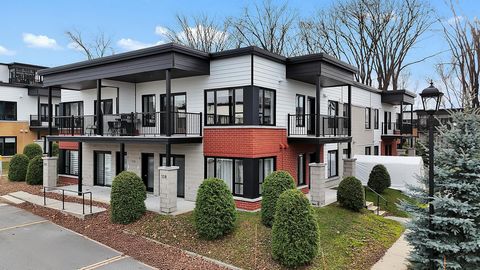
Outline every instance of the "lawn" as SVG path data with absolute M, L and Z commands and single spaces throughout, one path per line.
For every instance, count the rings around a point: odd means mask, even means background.
M 384 202 L 380 198 L 380 203 L 381 209 L 387 211 L 391 215 L 401 217 L 408 217 L 408 214 L 398 208 L 397 203 L 400 203 L 401 200 L 406 200 L 413 203 L 415 201 L 406 195 L 402 192 L 398 190 L 388 188 L 381 194 L 388 202 L 386 209 Z M 375 205 L 377 205 L 377 197 L 374 193 L 367 189 L 366 201 L 374 202 Z
M 260 223 L 260 213 L 238 212 L 238 217 L 236 228 L 233 233 L 221 239 L 213 241 L 207 241 L 198 238 L 194 229 L 192 213 L 175 216 L 166 216 L 150 213 L 138 222 L 127 227 L 129 231 L 158 241 L 167 244 L 187 250 L 246 269 L 281 269 L 283 268 L 270 258 L 270 244 L 271 230 Z M 316 215 L 320 230 L 320 248 L 319 255 L 307 269 L 369 269 L 398 238 L 404 229 L 399 223 L 375 215 L 366 211 L 355 213 L 344 209 L 336 205 L 331 205 L 321 208 L 315 208 Z

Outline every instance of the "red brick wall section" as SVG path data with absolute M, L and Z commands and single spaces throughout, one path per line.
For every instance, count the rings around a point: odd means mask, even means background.
M 276 170 L 286 170 L 292 175 L 297 182 L 297 156 L 302 153 L 306 154 L 306 183 L 308 186 L 309 180 L 309 171 L 308 164 L 315 161 L 309 160 L 309 153 L 315 152 L 317 146 L 309 144 L 288 144 L 287 137 L 285 129 L 271 128 L 206 128 L 204 131 L 204 156 L 225 157 L 252 158 L 269 157 L 276 157 Z M 321 162 L 323 162 L 323 144 L 320 149 Z
M 398 155 L 397 148 L 398 143 L 398 139 L 393 139 L 394 138 L 390 139 L 382 139 L 380 146 L 381 150 L 380 149 L 381 155 L 385 155 L 385 145 L 392 145 L 392 156 L 396 156 Z
M 59 144 L 59 149 L 74 150 L 78 150 L 78 143 L 76 142 L 60 141 Z
M 61 185 L 77 185 L 78 183 L 78 178 L 68 177 L 62 176 L 58 176 L 58 184 Z
M 239 209 L 245 210 L 248 211 L 252 211 L 259 210 L 261 207 L 261 201 L 251 202 L 239 200 L 235 200 L 236 207 Z

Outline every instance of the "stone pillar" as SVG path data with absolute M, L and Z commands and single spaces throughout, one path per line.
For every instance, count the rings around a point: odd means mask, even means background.
M 325 184 L 326 180 L 325 169 L 325 163 L 309 163 L 310 173 L 310 191 L 311 201 L 312 205 L 317 206 L 321 206 L 325 205 Z
M 397 149 L 397 155 L 400 156 L 406 156 L 407 154 L 407 150 L 405 149 Z
M 158 184 L 159 191 L 158 191 L 160 198 L 160 212 L 165 214 L 169 214 L 177 210 L 177 172 L 179 168 L 178 166 L 160 166 L 159 169 L 159 186 Z
M 57 186 L 58 173 L 57 168 L 57 163 L 58 157 L 52 157 L 44 156 L 43 158 L 42 156 L 43 164 L 43 186 L 53 187 Z
M 344 163 L 343 170 L 343 177 L 354 176 L 355 176 L 356 170 L 356 158 L 349 158 L 351 159 L 345 158 L 347 159 L 343 159 Z
M 414 148 L 408 148 L 407 150 L 408 152 L 408 156 L 416 156 L 416 149 Z

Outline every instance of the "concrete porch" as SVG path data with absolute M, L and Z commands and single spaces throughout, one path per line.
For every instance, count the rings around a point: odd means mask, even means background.
M 110 197 L 111 187 L 96 186 L 92 186 L 84 185 L 82 187 L 83 192 L 92 192 L 92 200 L 105 203 L 110 204 Z M 169 214 L 173 215 L 177 215 L 185 213 L 192 211 L 195 207 L 195 202 L 191 201 L 188 201 L 183 198 L 177 198 L 177 210 Z M 153 212 L 160 213 L 160 196 L 156 196 L 151 193 L 147 192 L 147 197 L 145 203 L 147 210 Z M 77 190 L 79 186 L 75 185 L 70 185 L 68 186 L 61 187 L 70 190 Z M 51 192 L 61 193 L 61 190 L 52 190 Z

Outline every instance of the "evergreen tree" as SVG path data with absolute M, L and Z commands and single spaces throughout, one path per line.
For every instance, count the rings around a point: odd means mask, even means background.
M 434 161 L 435 165 L 434 176 L 435 187 L 433 200 L 434 212 L 432 219 L 433 231 L 429 230 L 428 211 L 428 189 L 410 187 L 409 194 L 422 204 L 414 205 L 403 202 L 403 208 L 411 214 L 412 220 L 408 225 L 409 230 L 406 237 L 414 249 L 409 257 L 414 269 L 428 269 L 430 252 L 433 250 L 435 269 L 461 269 L 480 269 L 480 116 L 478 111 L 467 111 L 452 114 L 452 124 L 440 127 L 437 134 L 438 138 L 436 144 Z M 428 175 L 421 179 L 427 188 Z

